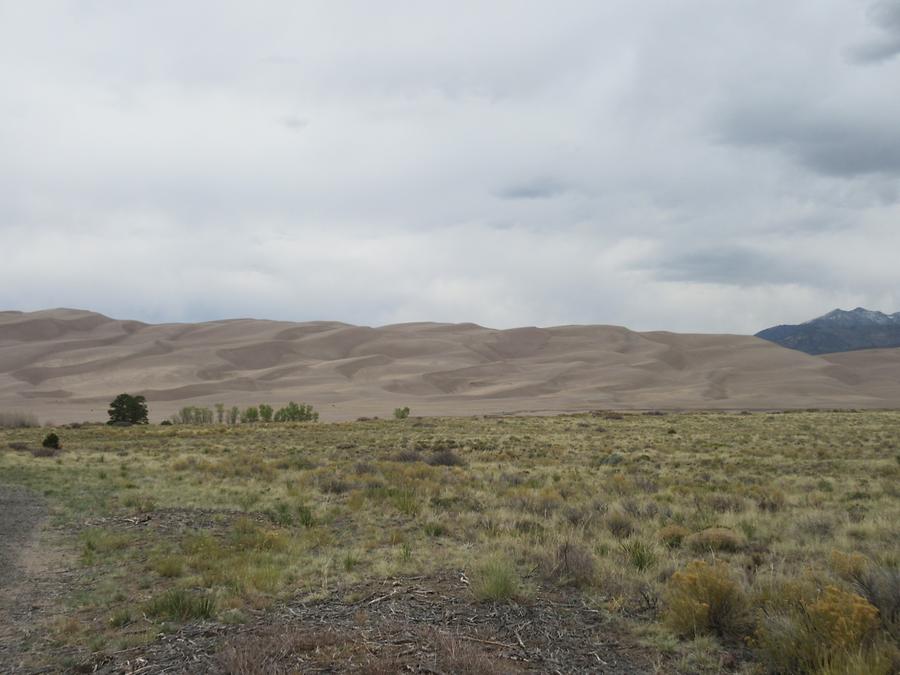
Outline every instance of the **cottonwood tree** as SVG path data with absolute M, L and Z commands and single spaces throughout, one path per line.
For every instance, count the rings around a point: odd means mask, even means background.
M 240 417 L 240 409 L 236 406 L 232 406 L 228 412 L 228 423 L 233 426 L 237 424 Z
M 311 405 L 301 403 L 299 405 L 291 400 L 285 407 L 278 410 L 274 416 L 274 421 L 277 422 L 317 421 L 319 417 L 319 413 L 315 411 Z
M 264 403 L 258 406 L 259 416 L 260 420 L 265 423 L 268 423 L 272 421 L 273 415 L 274 410 L 272 406 Z

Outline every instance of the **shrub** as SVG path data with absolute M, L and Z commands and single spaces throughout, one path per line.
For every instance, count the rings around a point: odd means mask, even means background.
M 619 539 L 623 539 L 632 535 L 634 531 L 634 526 L 631 520 L 624 514 L 620 512 L 613 512 L 608 515 L 606 519 L 606 526 L 613 536 Z
M 542 561 L 543 574 L 546 579 L 565 585 L 584 587 L 592 585 L 596 578 L 596 566 L 593 554 L 587 548 L 566 539 L 557 546 L 553 556 L 549 556 Z
M 686 528 L 674 524 L 670 524 L 662 528 L 657 535 L 658 540 L 665 546 L 670 549 L 675 549 L 680 547 L 684 539 L 689 536 L 690 532 Z
M 832 569 L 837 576 L 846 581 L 851 581 L 864 573 L 871 564 L 871 562 L 864 554 L 857 552 L 846 553 L 836 550 L 832 550 L 830 556 L 830 564 Z
M 862 597 L 878 609 L 880 619 L 885 629 L 896 639 L 900 639 L 900 568 L 870 565 L 854 575 L 853 584 Z
M 707 551 L 717 551 L 734 552 L 738 551 L 744 547 L 745 541 L 743 537 L 730 529 L 718 527 L 713 527 L 701 531 L 694 534 L 687 538 L 687 543 L 691 549 L 698 552 Z
M 834 648 L 848 651 L 857 648 L 873 635 L 878 626 L 878 609 L 861 596 L 844 591 L 834 586 L 828 586 L 820 598 L 807 607 L 807 612 L 815 632 Z
M 510 561 L 503 558 L 495 557 L 482 564 L 476 571 L 471 582 L 471 589 L 476 599 L 480 601 L 506 601 L 516 599 L 521 594 L 521 581 L 515 567 Z
M 51 432 L 43 439 L 42 443 L 42 447 L 56 450 L 60 449 L 60 440 L 57 434 Z
M 667 605 L 665 620 L 672 630 L 682 637 L 693 637 L 706 634 L 713 634 L 723 638 L 732 639 L 744 636 L 750 627 L 747 599 L 742 587 L 732 578 L 726 566 L 720 563 L 713 565 L 697 560 L 689 564 L 685 569 L 675 572 L 668 582 L 666 595 Z
M 772 513 L 777 512 L 783 509 L 786 503 L 786 499 L 784 493 L 780 490 L 773 488 L 758 488 L 755 492 L 756 501 L 758 509 L 762 511 Z
M 148 602 L 145 609 L 148 616 L 165 620 L 185 622 L 194 619 L 211 619 L 215 614 L 215 600 L 212 596 L 205 594 L 194 595 L 182 589 L 172 589 Z
M 851 661 L 872 663 L 882 659 L 876 652 L 867 652 L 878 625 L 878 610 L 860 596 L 829 585 L 818 598 L 800 597 L 784 604 L 781 609 L 765 611 L 755 637 L 760 655 L 772 672 L 820 673 L 825 672 L 878 672 L 879 668 L 856 670 L 843 670 Z
M 427 459 L 427 463 L 434 466 L 463 466 L 466 462 L 451 450 L 440 450 Z
M 410 449 L 400 451 L 393 457 L 393 461 L 410 463 L 422 461 L 423 457 L 419 451 Z
M 396 408 L 393 413 L 394 419 L 405 419 L 409 417 L 410 413 L 410 407 L 404 407 L 402 408 Z

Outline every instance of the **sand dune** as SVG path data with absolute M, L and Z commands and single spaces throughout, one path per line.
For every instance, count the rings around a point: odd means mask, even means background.
M 606 408 L 681 408 L 760 409 L 810 407 L 900 407 L 900 349 L 870 350 L 814 357 L 750 336 L 636 332 L 613 326 L 570 326 L 494 330 L 471 324 L 414 323 L 371 328 L 332 322 L 296 323 L 243 319 L 191 324 L 151 324 L 117 320 L 81 310 L 60 309 L 28 313 L 0 311 L 0 410 L 23 410 L 59 422 L 104 418 L 107 401 L 122 391 L 146 394 L 154 420 L 165 417 L 184 405 L 279 403 L 295 400 L 314 404 L 326 420 L 388 414 L 395 406 L 408 405 L 419 414 L 464 414 L 530 411 L 544 412 Z

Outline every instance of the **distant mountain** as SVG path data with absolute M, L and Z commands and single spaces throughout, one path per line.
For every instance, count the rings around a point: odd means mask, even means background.
M 891 315 L 858 307 L 851 311 L 836 309 L 822 316 L 798 325 L 780 325 L 760 331 L 756 336 L 771 341 L 788 348 L 815 355 L 864 349 L 900 347 L 900 311 Z

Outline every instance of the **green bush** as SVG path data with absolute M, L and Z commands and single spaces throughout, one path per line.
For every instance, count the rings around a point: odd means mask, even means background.
M 60 440 L 57 434 L 51 432 L 43 439 L 42 444 L 43 448 L 56 449 L 56 450 L 60 449 Z
M 395 419 L 405 419 L 409 417 L 410 413 L 410 407 L 404 407 L 402 408 L 395 408 L 393 414 Z

